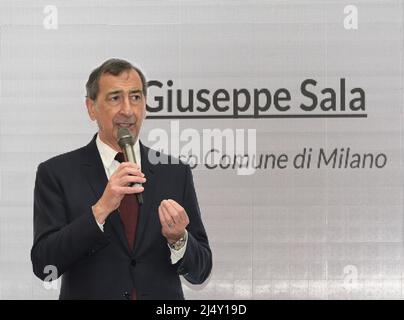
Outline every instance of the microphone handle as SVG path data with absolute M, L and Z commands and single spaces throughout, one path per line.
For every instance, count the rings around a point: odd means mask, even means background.
M 137 164 L 137 163 L 134 151 L 133 146 L 126 144 L 123 150 L 125 161 Z M 140 205 L 143 204 L 143 197 L 141 193 L 136 193 L 136 195 L 138 202 Z M 134 186 L 132 185 L 141 186 L 143 185 L 140 183 L 135 183 L 131 185 Z
M 143 198 L 142 193 L 136 193 L 136 195 L 139 205 L 143 204 Z

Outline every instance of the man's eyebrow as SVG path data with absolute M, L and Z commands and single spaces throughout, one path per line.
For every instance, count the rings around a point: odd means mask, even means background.
M 143 93 L 143 90 L 139 89 L 133 89 L 129 90 L 130 95 L 131 94 L 134 93 Z M 123 92 L 123 90 L 113 90 L 115 91 L 108 92 L 107 95 L 108 96 L 115 94 L 118 94 Z
M 123 90 L 113 90 L 115 91 L 108 92 L 107 95 L 108 96 L 115 94 L 117 94 L 123 92 Z
M 140 89 L 133 89 L 128 92 L 132 93 L 142 93 L 144 92 Z

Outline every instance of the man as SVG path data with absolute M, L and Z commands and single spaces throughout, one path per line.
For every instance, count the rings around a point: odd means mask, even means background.
M 37 173 L 34 194 L 34 241 L 31 253 L 34 274 L 43 280 L 50 278 L 49 270 L 57 269 L 57 277 L 62 276 L 60 299 L 184 299 L 179 274 L 195 285 L 205 281 L 211 272 L 212 258 L 206 233 L 202 222 L 189 166 L 174 161 L 168 156 L 159 164 L 149 159 L 164 159 L 161 155 L 143 145 L 138 139 L 143 119 L 145 118 L 147 89 L 145 77 L 140 70 L 124 60 L 110 59 L 92 72 L 86 85 L 87 91 L 86 105 L 90 119 L 98 123 L 99 131 L 88 145 L 77 150 L 57 156 L 40 164 Z M 138 164 L 125 162 L 117 141 L 119 127 L 129 129 L 136 141 L 134 149 Z M 141 205 L 136 198 L 136 193 L 142 193 L 144 201 Z

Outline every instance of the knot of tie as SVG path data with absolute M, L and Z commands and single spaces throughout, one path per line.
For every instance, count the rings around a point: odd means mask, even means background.
M 124 155 L 122 152 L 118 152 L 115 157 L 114 159 L 121 163 L 125 161 L 124 156 Z

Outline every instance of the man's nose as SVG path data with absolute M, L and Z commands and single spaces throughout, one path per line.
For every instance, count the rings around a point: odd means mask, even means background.
M 129 100 L 129 97 L 125 96 L 123 100 L 121 105 L 121 109 L 120 112 L 125 115 L 128 116 L 132 115 L 133 111 Z

